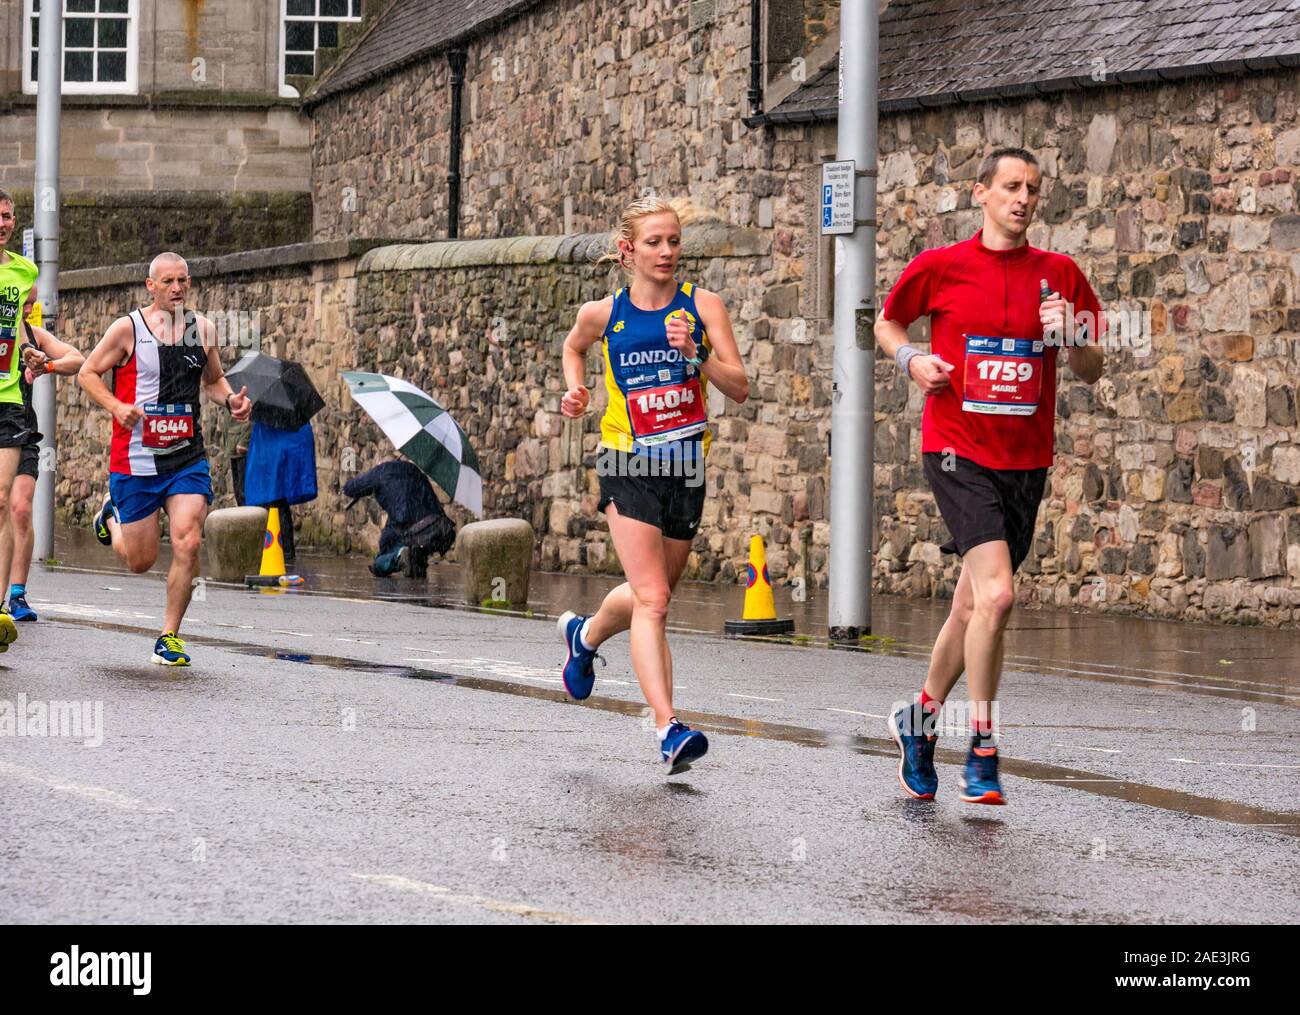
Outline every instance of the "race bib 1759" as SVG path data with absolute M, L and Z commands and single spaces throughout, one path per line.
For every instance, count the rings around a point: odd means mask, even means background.
M 1044 365 L 1044 342 L 1039 340 L 968 335 L 966 339 L 966 351 L 963 381 L 963 411 L 977 413 L 1028 416 L 1037 412 L 1042 389 Z

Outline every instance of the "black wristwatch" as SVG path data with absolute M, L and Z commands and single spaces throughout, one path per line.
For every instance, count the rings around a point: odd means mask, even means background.
M 695 358 L 686 359 L 686 362 L 697 368 L 697 369 L 707 362 L 710 356 L 710 351 L 708 347 L 700 343 L 697 347 L 697 353 Z

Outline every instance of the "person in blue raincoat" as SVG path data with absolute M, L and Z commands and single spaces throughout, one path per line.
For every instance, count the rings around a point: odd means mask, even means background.
M 294 530 L 290 506 L 314 500 L 317 495 L 317 484 L 313 428 L 309 422 L 297 430 L 283 430 L 255 421 L 249 438 L 244 487 L 246 504 L 279 508 L 282 541 L 286 564 L 293 564 L 295 557 Z

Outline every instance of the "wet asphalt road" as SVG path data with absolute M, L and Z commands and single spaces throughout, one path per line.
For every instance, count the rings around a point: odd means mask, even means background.
M 922 659 L 677 635 L 673 640 L 679 712 L 709 731 L 713 750 L 692 772 L 665 779 L 628 663 L 625 636 L 609 645 L 591 704 L 564 702 L 557 673 L 564 652 L 552 622 L 297 593 L 267 595 L 209 585 L 186 622 L 196 666 L 181 672 L 148 664 L 164 591 L 157 576 L 36 571 L 30 601 L 43 615 L 0 660 L 0 700 L 103 702 L 103 745 L 91 748 L 70 737 L 0 737 L 0 779 L 9 818 L 0 829 L 0 917 L 9 922 L 666 922 L 687 914 L 700 921 L 1089 922 L 1296 922 L 1300 910 L 1293 874 L 1300 843 L 1300 711 L 1284 700 L 1018 671 L 1006 677 L 1001 714 L 1008 808 L 975 808 L 956 799 L 957 766 L 941 759 L 938 802 L 909 801 L 898 788 L 881 717 L 922 682 Z

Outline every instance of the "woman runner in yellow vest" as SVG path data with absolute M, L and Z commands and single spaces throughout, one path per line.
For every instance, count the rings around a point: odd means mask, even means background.
M 600 488 L 599 510 L 604 511 L 627 581 L 610 592 L 595 615 L 563 614 L 558 624 L 569 654 L 562 674 L 568 694 L 580 701 L 592 692 L 597 647 L 618 633 L 630 629 L 632 666 L 654 717 L 664 763 L 670 775 L 684 770 L 708 750 L 706 737 L 677 720 L 672 706 L 672 659 L 665 633 L 670 596 L 684 569 L 703 512 L 704 462 L 711 438 L 707 417 L 707 396 L 710 383 L 738 404 L 748 399 L 749 385 L 725 306 L 718 296 L 675 277 L 681 253 L 681 222 L 671 203 L 651 196 L 626 208 L 614 237 L 614 250 L 602 260 L 617 260 L 630 283 L 604 299 L 583 304 L 562 351 L 567 390 L 561 409 L 571 419 L 583 416 L 589 403 L 584 357 L 591 346 L 602 343 L 608 404 L 601 422 L 601 445 L 596 463 Z

